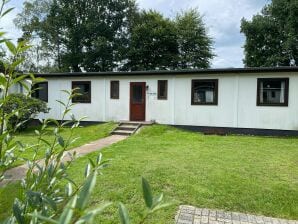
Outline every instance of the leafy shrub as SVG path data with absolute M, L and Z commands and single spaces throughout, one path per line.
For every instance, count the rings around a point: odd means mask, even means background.
M 8 128 L 12 128 L 20 130 L 26 129 L 28 125 L 28 121 L 29 121 L 35 117 L 38 113 L 43 112 L 45 113 L 49 111 L 49 109 L 47 106 L 46 102 L 40 100 L 35 98 L 29 97 L 23 94 L 17 93 L 19 94 L 14 94 L 8 95 L 1 109 L 7 114 L 13 114 L 8 120 Z
M 0 73 L 4 73 L 4 69 L 5 70 L 3 62 L 0 60 Z

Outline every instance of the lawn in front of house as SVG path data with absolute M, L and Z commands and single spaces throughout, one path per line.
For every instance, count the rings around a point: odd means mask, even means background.
M 99 124 L 89 125 L 79 127 L 74 130 L 73 134 L 73 138 L 78 138 L 69 148 L 69 149 L 77 147 L 98 139 L 103 138 L 109 135 L 112 130 L 116 127 L 116 123 L 103 123 Z M 37 144 L 38 138 L 37 133 L 36 135 L 35 130 L 39 130 L 40 128 L 39 126 L 35 126 L 16 134 L 14 140 L 22 142 L 23 145 L 28 146 L 32 145 Z M 24 151 L 20 152 L 21 151 L 16 151 L 16 156 L 28 159 L 32 159 L 34 152 L 34 148 L 28 148 Z M 49 126 L 46 130 L 45 134 L 43 136 L 44 139 L 50 142 L 54 139 L 53 134 L 54 127 Z M 61 130 L 61 136 L 67 139 L 70 134 L 70 128 L 66 127 Z M 41 147 L 41 148 L 38 152 L 37 159 L 43 158 L 45 154 L 45 147 Z M 20 165 L 24 161 L 18 160 L 12 165 L 15 166 Z
M 120 201 L 126 204 L 130 213 L 133 223 L 137 223 L 144 206 L 141 187 L 141 176 L 145 177 L 150 183 L 155 193 L 164 192 L 166 201 L 176 201 L 176 204 L 153 215 L 146 223 L 172 223 L 179 204 L 187 204 L 202 207 L 222 209 L 293 219 L 298 219 L 298 138 L 290 138 L 257 137 L 247 136 L 208 136 L 192 132 L 184 131 L 171 127 L 158 125 L 143 128 L 140 133 L 107 148 L 102 151 L 105 159 L 112 159 L 109 166 L 103 171 L 103 175 L 98 177 L 97 185 L 89 207 L 94 207 L 104 201 L 116 202 L 97 218 L 96 223 L 119 223 L 116 203 Z M 82 181 L 85 165 L 89 158 L 96 158 L 98 153 L 92 153 L 87 156 L 78 158 L 71 167 L 70 174 L 78 182 Z M 0 219 L 4 217 L 10 204 L 13 200 L 13 196 L 5 193 L 11 191 L 11 186 L 0 189 L 0 204 L 5 201 L 5 208 L 1 205 L 0 212 Z M 18 195 L 18 185 L 12 185 Z

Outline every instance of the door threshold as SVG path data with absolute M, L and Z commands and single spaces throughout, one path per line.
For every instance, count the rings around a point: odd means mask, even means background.
M 133 121 L 121 120 L 118 122 L 123 123 L 138 124 L 147 125 L 151 125 L 155 123 L 154 121 Z

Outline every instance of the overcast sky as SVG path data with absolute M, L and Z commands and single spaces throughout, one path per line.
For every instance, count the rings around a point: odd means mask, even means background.
M 212 60 L 212 67 L 216 68 L 235 67 L 243 67 L 243 54 L 244 36 L 240 32 L 240 21 L 242 17 L 249 19 L 261 10 L 264 5 L 270 3 L 270 0 L 136 0 L 140 8 L 150 9 L 154 9 L 159 11 L 168 17 L 174 17 L 177 11 L 193 8 L 198 8 L 203 17 L 203 19 L 207 27 L 209 36 L 214 40 L 214 52 L 217 56 Z M 0 27 L 4 27 L 6 31 L 9 30 L 9 36 L 12 38 L 17 39 L 21 34 L 14 26 L 12 21 L 16 14 L 21 11 L 23 0 L 11 0 L 10 5 L 16 7 L 16 9 L 2 20 Z

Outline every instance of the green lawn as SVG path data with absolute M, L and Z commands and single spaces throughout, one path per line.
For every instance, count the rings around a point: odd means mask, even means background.
M 79 138 L 68 148 L 74 148 L 98 139 L 108 136 L 113 129 L 117 124 L 111 123 L 104 123 L 102 124 L 91 125 L 80 127 L 74 130 L 74 138 Z M 32 127 L 16 135 L 15 140 L 20 141 L 25 145 L 31 145 L 37 143 L 37 136 L 34 130 L 40 127 Z M 34 151 L 33 149 L 28 149 L 22 153 L 17 151 L 17 155 L 23 158 L 31 159 L 33 155 Z M 53 127 L 48 127 L 43 139 L 50 141 L 53 139 Z M 70 128 L 65 128 L 61 130 L 61 135 L 66 138 L 70 133 Z M 38 159 L 44 157 L 45 151 L 43 147 L 38 153 Z M 19 160 L 12 165 L 15 166 L 20 165 L 23 161 Z
M 174 215 L 179 204 L 188 204 L 201 207 L 224 209 L 232 211 L 246 212 L 284 218 L 298 219 L 298 138 L 283 138 L 240 136 L 215 136 L 189 132 L 166 126 L 155 125 L 143 129 L 140 133 L 103 150 L 104 158 L 111 159 L 111 166 L 107 167 L 103 175 L 98 177 L 98 183 L 91 202 L 91 207 L 103 201 L 109 201 L 116 202 L 121 201 L 127 205 L 132 218 L 133 223 L 138 223 L 139 215 L 142 211 L 143 203 L 141 189 L 141 176 L 145 177 L 151 184 L 154 192 L 164 192 L 168 201 L 177 201 L 176 205 L 163 210 L 152 216 L 148 223 L 173 223 Z M 12 185 L 0 190 L 0 205 L 0 218 L 4 217 L 8 207 L 11 203 L 14 194 L 19 194 L 17 185 Z M 88 156 L 94 159 L 98 153 L 93 153 L 85 157 L 79 158 L 71 168 L 70 173 L 76 181 L 81 181 Z M 117 202 L 103 213 L 94 223 L 118 223 Z

